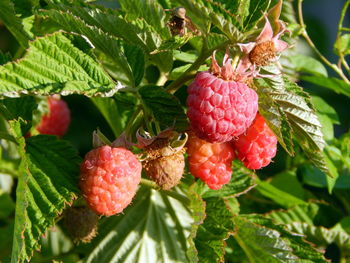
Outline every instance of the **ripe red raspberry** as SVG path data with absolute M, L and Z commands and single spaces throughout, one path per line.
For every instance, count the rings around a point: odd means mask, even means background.
M 234 146 L 238 153 L 238 158 L 244 163 L 247 168 L 252 169 L 259 169 L 266 166 L 270 163 L 272 158 L 276 155 L 277 147 L 277 137 L 267 125 L 264 119 L 261 115 L 257 114 L 257 116 L 252 126 L 248 128 L 247 132 L 243 135 L 239 136 L 237 140 L 233 141 Z
M 226 142 L 231 140 L 236 136 L 238 136 L 246 131 L 253 121 L 257 112 L 258 104 L 258 97 L 255 91 L 242 82 L 233 80 L 238 78 L 232 70 L 231 60 L 228 60 L 225 66 L 221 68 L 217 66 L 212 66 L 211 72 L 207 71 L 198 73 L 193 83 L 188 88 L 189 95 L 187 100 L 188 110 L 188 115 L 192 129 L 198 137 L 212 143 L 219 142 Z M 213 64 L 217 63 L 213 57 Z
M 231 165 L 232 161 L 234 158 L 234 151 L 230 143 L 209 143 L 199 138 L 192 134 L 188 140 L 187 148 L 189 164 L 189 168 L 192 175 L 199 178 L 203 181 L 212 189 L 219 190 L 222 186 L 230 181 L 232 172 Z
M 65 101 L 52 97 L 48 97 L 49 109 L 49 113 L 43 116 L 40 123 L 36 128 L 40 134 L 47 134 L 52 135 L 63 136 L 66 132 L 69 126 L 70 122 L 70 111 Z
M 95 149 L 86 154 L 85 158 L 80 167 L 80 187 L 85 198 L 88 204 L 92 210 L 99 214 L 109 216 L 123 211 L 123 209 L 129 205 L 136 192 L 138 184 L 140 183 L 141 177 L 141 172 L 142 168 L 141 164 L 132 152 L 124 148 L 113 148 L 109 146 L 102 146 Z

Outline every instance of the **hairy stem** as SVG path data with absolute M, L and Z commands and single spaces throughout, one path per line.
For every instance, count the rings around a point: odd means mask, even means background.
M 302 5 L 303 0 L 298 0 L 298 12 L 299 22 L 301 26 L 303 29 L 301 34 L 305 39 L 309 45 L 324 63 L 334 70 L 341 78 L 342 80 L 348 84 L 350 84 L 349 80 L 345 75 L 341 68 L 339 68 L 336 64 L 332 64 L 317 48 L 309 36 L 306 30 L 306 26 L 304 22 L 303 16 Z

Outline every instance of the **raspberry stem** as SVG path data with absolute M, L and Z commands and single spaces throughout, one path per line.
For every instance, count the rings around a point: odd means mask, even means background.
M 302 30 L 301 34 L 305 39 L 309 45 L 324 63 L 334 70 L 341 78 L 345 83 L 350 84 L 349 80 L 345 75 L 341 67 L 339 67 L 335 64 L 332 64 L 317 48 L 309 36 L 306 30 L 306 26 L 304 22 L 303 16 L 302 5 L 303 0 L 298 0 L 298 10 L 299 22 L 302 28 Z M 345 7 L 348 3 L 349 5 L 349 0 L 346 2 Z

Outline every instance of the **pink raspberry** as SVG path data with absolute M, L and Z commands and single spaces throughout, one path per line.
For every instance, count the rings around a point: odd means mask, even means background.
M 234 146 L 238 153 L 238 158 L 244 163 L 247 168 L 252 169 L 259 169 L 266 166 L 270 163 L 272 158 L 276 155 L 277 147 L 277 137 L 268 126 L 265 121 L 263 117 L 258 113 L 257 116 L 252 126 L 248 128 L 246 134 L 240 136 L 237 140 L 233 141 Z
M 65 101 L 52 97 L 48 97 L 49 109 L 49 113 L 43 116 L 40 123 L 36 128 L 40 134 L 47 134 L 52 135 L 63 136 L 66 132 L 69 126 L 70 122 L 70 111 Z
M 198 138 L 193 134 L 191 134 L 188 140 L 187 149 L 189 164 L 189 168 L 192 175 L 199 178 L 204 182 L 212 189 L 217 190 L 230 181 L 232 172 L 231 165 L 232 161 L 234 158 L 234 151 L 232 148 L 230 143 L 210 143 Z
M 141 179 L 141 172 L 142 168 L 141 164 L 132 152 L 124 148 L 113 148 L 109 146 L 102 146 L 87 153 L 84 160 L 81 165 L 80 170 L 80 187 L 85 198 L 88 204 L 92 210 L 99 214 L 109 216 L 123 211 L 123 209 L 129 205 L 136 192 L 139 183 Z
M 187 100 L 188 110 L 187 114 L 190 120 L 191 128 L 198 137 L 212 143 L 229 141 L 238 136 L 246 131 L 253 121 L 256 115 L 258 107 L 258 97 L 255 91 L 242 82 L 233 79 L 239 79 L 233 71 L 230 58 L 228 59 L 225 66 L 221 68 L 216 64 L 215 58 L 213 58 L 213 65 L 210 71 L 206 71 L 198 73 L 194 81 L 188 88 L 189 95 Z

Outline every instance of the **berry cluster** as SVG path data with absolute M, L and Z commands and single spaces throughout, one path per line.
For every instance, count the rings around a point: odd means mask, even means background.
M 234 69 L 231 60 L 225 55 L 223 66 L 219 67 L 213 55 L 211 70 L 198 73 L 194 81 L 188 88 L 188 115 L 192 132 L 196 135 L 191 136 L 188 143 L 189 167 L 191 173 L 202 180 L 212 189 L 219 189 L 231 179 L 231 163 L 236 152 L 238 158 L 250 169 L 259 169 L 268 165 L 276 154 L 277 144 L 277 138 L 268 126 L 263 118 L 258 112 L 258 97 L 255 91 L 245 83 L 245 77 L 254 73 L 245 73 L 241 65 Z
M 219 66 L 213 54 L 211 67 L 209 71 L 199 72 L 188 88 L 188 96 L 187 100 L 188 110 L 187 114 L 190 122 L 190 130 L 187 145 L 188 160 L 190 173 L 205 182 L 211 189 L 219 189 L 230 181 L 232 173 L 231 163 L 236 156 L 248 169 L 259 169 L 268 165 L 276 154 L 277 144 L 277 138 L 258 111 L 258 96 L 255 90 L 246 84 L 255 77 L 263 77 L 259 72 L 259 67 L 267 65 L 278 57 L 278 53 L 289 46 L 278 37 L 286 30 L 283 23 L 279 24 L 280 31 L 274 35 L 272 28 L 266 16 L 266 23 L 263 30 L 254 42 L 238 44 L 244 55 L 237 65 L 233 64 L 227 52 L 223 60 L 223 67 Z M 178 184 L 182 177 L 185 165 L 184 146 L 186 142 L 176 139 L 177 134 L 170 129 L 166 129 L 155 137 L 146 132 L 136 134 L 138 141 L 136 146 L 143 150 L 139 156 L 143 162 L 143 166 L 132 152 L 126 149 L 107 146 L 102 146 L 89 152 L 81 165 L 80 180 L 80 187 L 89 206 L 96 213 L 107 216 L 122 212 L 125 207 L 131 202 L 141 178 L 142 166 L 147 174 L 162 190 L 168 190 Z M 125 136 L 115 140 L 119 142 L 125 141 L 127 146 L 132 145 Z

